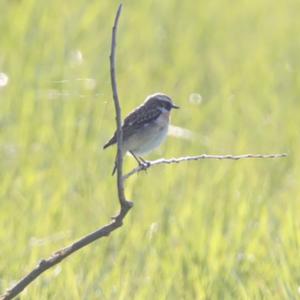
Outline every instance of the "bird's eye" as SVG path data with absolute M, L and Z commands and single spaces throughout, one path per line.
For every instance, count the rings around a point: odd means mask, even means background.
M 171 110 L 172 106 L 172 104 L 168 102 L 165 102 L 164 106 L 166 110 L 167 109 L 169 112 Z

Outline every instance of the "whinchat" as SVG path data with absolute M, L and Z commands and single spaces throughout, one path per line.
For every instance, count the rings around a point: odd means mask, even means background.
M 150 152 L 161 144 L 165 139 L 167 135 L 170 119 L 170 113 L 173 108 L 178 109 L 180 106 L 175 105 L 170 97 L 162 93 L 157 93 L 147 97 L 143 104 L 139 106 L 126 117 L 122 126 L 123 136 L 122 151 L 124 156 L 128 151 L 136 159 L 138 163 L 143 165 L 146 161 L 141 156 Z M 116 143 L 117 141 L 117 132 L 115 132 L 111 139 L 103 146 L 104 149 Z M 115 165 L 112 175 L 116 170 L 116 162 Z

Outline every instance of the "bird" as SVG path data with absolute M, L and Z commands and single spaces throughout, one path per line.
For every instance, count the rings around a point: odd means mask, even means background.
M 180 107 L 176 105 L 170 97 L 163 93 L 155 93 L 147 97 L 144 102 L 130 113 L 128 115 L 124 120 L 122 127 L 123 136 L 122 151 L 123 156 L 128 152 L 135 158 L 139 165 L 145 166 L 148 162 L 141 157 L 150 152 L 159 146 L 166 138 L 170 121 L 170 113 L 172 109 L 179 109 Z M 116 130 L 112 137 L 104 144 L 103 149 L 105 149 L 117 143 L 117 132 Z M 115 172 L 117 167 L 117 158 L 116 158 L 112 176 Z

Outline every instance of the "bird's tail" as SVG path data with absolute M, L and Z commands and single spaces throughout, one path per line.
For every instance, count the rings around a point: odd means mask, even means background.
M 113 177 L 117 169 L 117 160 L 115 160 L 115 162 L 114 167 L 112 173 L 112 175 Z
M 116 143 L 116 132 L 111 139 L 104 144 L 103 149 L 105 149 L 110 146 Z
M 103 145 L 103 149 L 105 149 L 115 143 L 111 140 L 108 141 L 108 142 Z

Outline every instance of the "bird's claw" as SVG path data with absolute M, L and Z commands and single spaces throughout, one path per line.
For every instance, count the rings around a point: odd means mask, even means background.
M 146 170 L 150 167 L 151 163 L 147 161 L 143 160 L 145 161 L 143 161 L 139 163 L 139 168 L 140 166 L 141 170 L 148 171 Z

